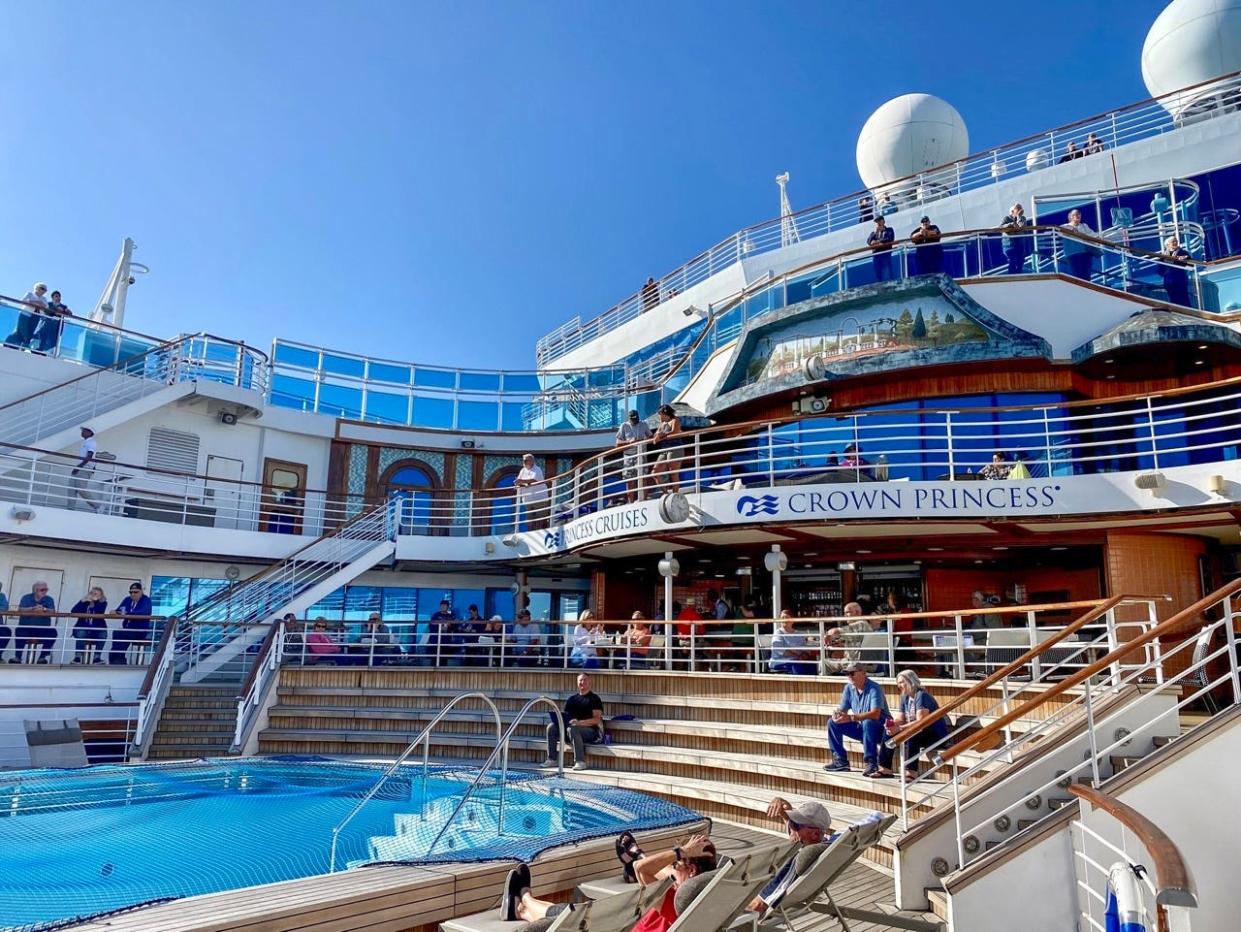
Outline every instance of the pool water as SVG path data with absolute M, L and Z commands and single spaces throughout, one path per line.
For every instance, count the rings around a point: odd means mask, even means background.
M 92 767 L 66 771 L 17 771 L 0 774 L 0 930 L 25 930 L 159 900 L 232 889 L 326 873 L 330 870 L 332 831 L 382 775 L 383 766 L 310 759 L 208 760 L 174 765 Z M 692 811 L 646 795 L 554 777 L 512 774 L 502 789 L 498 773 L 487 773 L 446 832 L 434 843 L 478 770 L 433 768 L 425 775 L 419 765 L 393 775 L 339 834 L 336 870 L 384 861 L 419 863 L 531 857 L 546 848 L 621 831 L 678 824 L 698 818 Z

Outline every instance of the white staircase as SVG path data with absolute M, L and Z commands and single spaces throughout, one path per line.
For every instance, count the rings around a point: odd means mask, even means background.
M 395 509 L 391 501 L 364 511 L 334 531 L 324 535 L 230 590 L 221 590 L 206 601 L 190 607 L 182 623 L 176 658 L 179 681 L 183 683 L 214 682 L 241 682 L 247 674 L 254 651 L 272 623 L 286 613 L 300 614 L 313 604 L 395 554 Z
M 199 334 L 175 339 L 104 368 L 90 370 L 70 380 L 0 406 L 0 442 L 20 447 L 39 445 L 56 451 L 72 445 L 78 438 L 78 428 L 88 423 L 96 433 L 196 392 L 199 382 L 262 392 L 266 385 L 266 362 L 260 355 L 242 345 Z

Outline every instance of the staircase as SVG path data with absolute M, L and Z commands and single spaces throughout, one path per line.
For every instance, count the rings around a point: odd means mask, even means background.
M 153 696 L 150 707 L 161 709 L 151 741 L 148 757 L 173 758 L 229 753 L 242 711 L 245 687 L 254 666 L 266 660 L 272 626 L 285 612 L 299 613 L 395 553 L 394 503 L 383 503 L 360 514 L 330 534 L 326 534 L 229 591 L 225 590 L 190 608 L 177 624 L 165 697 Z
M 195 393 L 202 382 L 264 392 L 267 382 L 266 360 L 259 353 L 239 344 L 197 333 L 164 343 L 103 368 L 90 370 L 68 381 L 0 406 L 0 441 L 15 446 L 40 446 L 57 451 L 76 442 L 79 427 L 89 423 L 96 433 Z
M 171 686 L 164 702 L 164 707 L 147 756 L 148 760 L 186 759 L 204 757 L 217 757 L 227 755 L 233 738 L 237 707 L 235 686 L 177 685 Z

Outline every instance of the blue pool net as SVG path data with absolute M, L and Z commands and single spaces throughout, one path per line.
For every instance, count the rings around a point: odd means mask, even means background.
M 332 831 L 379 781 L 384 766 L 313 758 L 271 758 L 0 773 L 0 928 L 8 932 L 43 932 L 80 919 L 170 899 L 328 873 L 331 865 Z M 621 832 L 682 824 L 699 818 L 689 809 L 643 794 L 541 774 L 510 772 L 504 784 L 498 771 L 484 773 L 466 803 L 455 811 L 478 769 L 406 766 L 391 776 L 338 834 L 336 871 L 378 863 L 420 864 L 507 859 L 529 860 L 547 848 Z

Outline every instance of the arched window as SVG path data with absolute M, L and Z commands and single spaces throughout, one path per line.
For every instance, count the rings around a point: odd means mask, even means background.
M 398 465 L 388 476 L 384 484 L 385 498 L 399 500 L 398 519 L 400 529 L 406 533 L 420 529 L 425 530 L 431 525 L 435 483 L 430 473 L 423 467 L 407 463 Z

